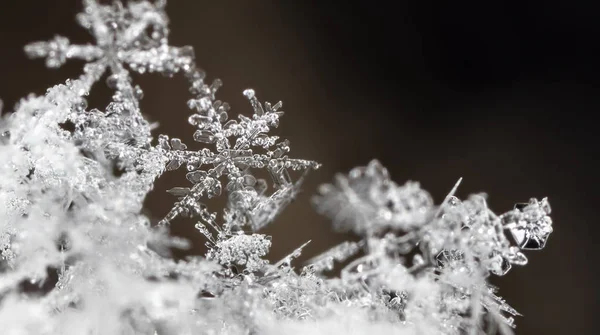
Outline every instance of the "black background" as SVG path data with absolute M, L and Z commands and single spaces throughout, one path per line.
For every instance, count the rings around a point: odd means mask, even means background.
M 600 53 L 598 42 L 600 27 L 599 13 L 592 1 L 424 1 L 389 4 L 372 2 L 262 1 L 171 1 L 167 9 L 172 21 L 171 45 L 194 45 L 199 64 L 211 78 L 221 78 L 225 84 L 218 97 L 233 104 L 232 115 L 251 112 L 240 91 L 253 86 L 261 99 L 272 101 L 283 100 L 286 113 L 278 132 L 291 140 L 293 156 L 317 160 L 325 165 L 309 177 L 301 196 L 266 232 L 275 238 L 271 257 L 276 260 L 307 240 L 313 240 L 303 254 L 304 259 L 349 236 L 331 233 L 327 221 L 311 211 L 309 200 L 319 184 L 330 181 L 335 174 L 377 158 L 385 164 L 396 181 L 417 180 L 440 202 L 459 176 L 465 178 L 457 195 L 464 197 L 472 192 L 487 191 L 490 206 L 498 212 L 510 209 L 514 203 L 548 195 L 553 206 L 554 231 L 544 252 L 529 252 L 530 265 L 514 269 L 505 277 L 492 280 L 502 288 L 500 294 L 526 317 L 517 318 L 518 334 L 592 334 L 597 327 L 593 319 L 598 311 L 597 214 L 599 158 L 596 144 Z M 42 61 L 27 61 L 22 50 L 23 44 L 61 34 L 78 43 L 92 40 L 75 22 L 74 15 L 81 7 L 79 0 L 57 1 L 3 1 L 0 7 L 0 95 L 7 111 L 31 91 L 41 95 L 47 87 L 79 74 L 81 64 L 71 63 L 61 70 L 46 70 Z M 146 90 L 142 106 L 151 120 L 161 122 L 157 132 L 180 137 L 192 144 L 185 103 L 189 97 L 182 79 L 167 80 L 158 76 L 146 76 L 136 81 Z M 163 190 L 187 183 L 182 176 L 172 172 L 161 178 L 146 203 L 150 215 L 157 218 L 167 212 L 173 200 Z M 175 233 L 189 237 L 198 246 L 203 244 L 201 235 L 194 232 L 192 222 L 179 222 L 172 227 Z M 99 108 L 107 99 L 105 88 L 99 86 L 89 102 Z

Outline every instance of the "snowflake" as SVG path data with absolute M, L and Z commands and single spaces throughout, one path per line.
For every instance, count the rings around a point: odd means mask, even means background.
M 100 333 L 105 334 L 180 334 L 329 333 L 343 329 L 363 333 L 375 331 L 414 334 L 452 334 L 479 333 L 484 323 L 507 334 L 517 314 L 487 281 L 489 275 L 505 275 L 515 266 L 528 263 L 523 251 L 543 249 L 553 229 L 548 199 L 532 200 L 498 216 L 488 208 L 486 194 L 475 194 L 462 201 L 455 196 L 460 179 L 439 206 L 415 181 L 398 186 L 378 160 L 336 176 L 334 183 L 322 186 L 313 203 L 319 212 L 330 217 L 336 230 L 357 233 L 357 240 L 344 242 L 312 258 L 297 272 L 294 266 L 309 240 L 272 265 L 265 259 L 272 244 L 271 237 L 256 232 L 272 222 L 297 195 L 307 172 L 320 166 L 317 162 L 289 157 L 290 143 L 271 134 L 283 114 L 282 103 L 261 103 L 252 88 L 244 91 L 254 113 L 232 119 L 230 105 L 215 98 L 222 81 L 205 82 L 205 75 L 195 64 L 193 48 L 169 46 L 166 1 L 113 1 L 108 6 L 93 0 L 86 0 L 77 20 L 94 37 L 94 44 L 76 45 L 60 35 L 48 42 L 35 42 L 26 47 L 27 55 L 45 59 L 48 67 L 59 67 L 72 58 L 85 61 L 82 75 L 48 89 L 43 97 L 30 96 L 20 102 L 12 115 L 0 119 L 0 199 L 5 205 L 0 211 L 0 299 L 0 321 L 10 334 Z M 193 139 L 201 148 L 190 148 L 178 138 L 160 135 L 154 145 L 151 133 L 153 127 L 143 116 L 139 106 L 144 92 L 132 82 L 131 73 L 183 74 L 189 83 L 191 115 L 187 122 L 194 127 Z M 183 167 L 191 186 L 168 189 L 178 200 L 157 226 L 151 227 L 149 218 L 141 214 L 143 201 L 159 174 Z M 176 260 L 169 257 L 171 248 L 186 249 L 187 241 L 167 236 L 167 225 L 180 215 L 194 217 L 196 229 L 207 238 L 207 256 Z M 104 77 L 114 96 L 104 110 L 88 109 L 86 98 L 94 84 Z M 225 194 L 227 202 L 222 211 L 210 211 L 202 201 Z M 270 181 L 258 177 L 262 171 L 269 175 Z
M 168 45 L 168 21 L 164 8 L 167 1 L 158 1 L 151 3 L 147 1 L 129 2 L 124 6 L 121 1 L 113 1 L 112 5 L 100 5 L 96 0 L 85 0 L 84 5 L 84 11 L 77 16 L 79 24 L 90 32 L 96 41 L 96 45 L 72 45 L 66 37 L 58 36 L 48 42 L 37 42 L 26 46 L 26 52 L 32 57 L 44 57 L 48 67 L 58 67 L 64 64 L 67 59 L 81 59 L 87 62 L 98 62 L 110 67 L 113 73 L 117 74 L 122 72 L 122 67 L 125 63 L 133 70 L 140 73 L 149 72 L 159 72 L 167 75 L 171 75 L 181 71 L 189 72 L 193 66 L 193 51 L 190 47 L 176 48 Z M 114 77 L 109 80 L 114 86 L 118 84 L 118 78 Z
M 337 175 L 335 185 L 327 184 L 321 186 L 320 191 L 321 196 L 314 197 L 314 204 L 318 211 L 332 218 L 336 228 L 342 231 L 351 230 L 362 235 L 370 235 L 390 228 L 407 230 L 423 224 L 432 209 L 433 203 L 430 195 L 419 187 L 419 183 L 409 182 L 402 186 L 399 186 L 391 180 L 387 171 L 378 161 L 374 160 L 366 167 L 354 168 L 347 176 Z
M 287 154 L 290 149 L 288 140 L 278 142 L 279 137 L 267 135 L 270 129 L 279 125 L 279 117 L 283 115 L 280 102 L 274 105 L 267 102 L 263 105 L 256 98 L 253 90 L 249 89 L 243 92 L 254 107 L 254 114 L 252 118 L 240 115 L 238 120 L 228 120 L 228 105 L 219 101 L 211 101 L 210 97 L 205 96 L 198 99 L 192 99 L 190 104 L 198 112 L 189 118 L 189 123 L 197 127 L 193 137 L 196 141 L 215 145 L 216 153 L 206 148 L 196 151 L 191 151 L 177 138 L 170 139 L 163 135 L 159 137 L 159 146 L 169 160 L 167 170 L 173 170 L 185 165 L 188 172 L 185 177 L 194 185 L 190 188 L 177 187 L 168 191 L 181 199 L 160 223 L 165 225 L 179 215 L 199 216 L 222 234 L 230 234 L 233 228 L 248 225 L 254 230 L 264 227 L 293 199 L 302 180 L 293 183 L 288 170 L 306 170 L 319 168 L 319 163 L 306 160 L 289 158 Z M 199 200 L 205 196 L 209 198 L 219 196 L 223 189 L 221 177 L 226 177 L 228 181 L 224 188 L 229 192 L 229 209 L 223 231 L 216 226 L 215 218 Z M 275 191 L 270 195 L 264 195 L 268 185 L 265 180 L 255 178 L 251 173 L 251 169 L 266 169 L 270 174 Z M 204 166 L 211 167 L 204 170 Z

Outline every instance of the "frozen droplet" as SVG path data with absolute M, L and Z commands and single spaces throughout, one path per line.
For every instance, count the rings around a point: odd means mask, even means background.
M 253 186 L 257 183 L 257 179 L 252 175 L 248 174 L 243 177 L 244 179 L 244 184 L 248 186 Z
M 214 134 L 210 131 L 206 130 L 198 130 L 194 133 L 193 137 L 195 141 L 205 143 L 213 143 L 215 140 Z
M 511 268 L 512 267 L 510 262 L 504 257 L 500 255 L 496 255 L 491 259 L 491 263 L 490 270 L 491 272 L 499 276 L 502 276 L 506 274 Z
M 211 85 L 211 91 L 213 92 L 217 91 L 221 86 L 222 88 L 223 82 L 221 80 L 221 79 L 216 78 Z
M 249 99 L 251 99 L 255 97 L 255 91 L 252 89 L 247 89 L 243 91 L 243 95 L 247 97 Z
M 144 95 L 144 93 L 140 86 L 136 85 L 133 91 L 134 97 L 138 100 L 142 100 Z
M 186 150 L 187 148 L 187 146 L 181 142 L 182 141 L 178 138 L 172 138 L 171 141 L 171 145 L 174 150 Z
M 257 181 L 255 185 L 255 188 L 258 194 L 262 194 L 263 193 L 267 190 L 268 186 L 268 185 L 265 179 L 257 179 Z
M 224 111 L 219 114 L 219 122 L 223 123 L 223 122 L 227 121 L 228 117 L 228 116 L 227 112 Z
M 230 103 L 225 102 L 219 107 L 219 111 L 229 112 L 231 108 L 229 104 Z
M 195 159 L 197 160 L 191 160 L 187 162 L 186 169 L 189 171 L 193 171 L 199 168 L 201 164 L 200 164 L 199 160 Z
M 163 66 L 163 68 L 161 72 L 164 75 L 170 78 L 171 77 L 177 72 L 177 68 L 176 66 L 173 62 L 173 60 L 168 60 Z
M 188 57 L 192 59 L 196 58 L 195 57 L 195 55 L 194 48 L 191 46 L 184 46 L 179 49 L 179 55 L 184 57 Z
M 540 201 L 539 205 L 541 209 L 545 212 L 546 215 L 551 214 L 551 208 L 547 198 L 544 198 Z
M 106 80 L 106 84 L 109 88 L 113 89 L 117 89 L 118 87 L 118 83 L 119 79 L 118 75 L 115 74 L 109 75 Z
M 528 260 L 526 256 L 516 247 L 513 246 L 509 248 L 510 252 L 509 257 L 509 261 L 514 264 L 522 266 L 527 264 Z
M 202 111 L 206 111 L 204 112 L 211 110 L 212 106 L 211 100 L 207 97 L 204 97 L 200 99 L 199 98 L 197 108 Z
M 10 138 L 10 131 L 7 130 L 7 131 L 2 132 L 2 134 L 0 134 L 0 144 L 7 144 L 9 142 Z
M 198 105 L 198 100 L 196 99 L 190 99 L 189 101 L 188 99 L 187 105 L 189 109 L 196 109 Z
M 188 119 L 188 123 L 192 124 L 190 125 L 198 126 L 202 128 L 204 127 L 204 123 L 205 124 L 211 123 L 212 119 L 210 117 L 204 116 L 197 114 L 192 114 Z
M 84 111 L 88 106 L 87 100 L 83 98 L 81 98 L 79 102 L 76 106 L 76 110 L 80 112 Z
M 275 158 L 279 158 L 284 154 L 287 152 L 284 148 L 279 148 L 273 151 L 273 157 Z
M 166 169 L 169 171 L 175 170 L 179 168 L 181 166 L 182 162 L 178 160 L 172 160 L 167 164 Z
M 229 129 L 238 124 L 236 120 L 230 120 L 226 122 L 223 126 L 224 129 Z
M 425 262 L 422 255 L 418 254 L 416 254 L 413 258 L 412 263 L 413 261 L 413 266 L 421 266 L 426 263 Z
M 169 140 L 168 136 L 160 134 L 158 137 L 159 146 L 164 150 L 168 150 L 167 151 L 171 150 L 170 143 L 169 145 Z
M 186 178 L 191 182 L 194 183 L 198 183 L 202 181 L 206 178 L 207 174 L 206 171 L 200 170 L 196 170 L 198 171 L 193 171 L 186 174 Z
M 203 224 L 199 222 L 197 224 L 196 222 L 195 228 L 204 235 L 207 239 L 212 240 L 212 236 L 209 231 L 204 224 Z
M 217 196 L 221 195 L 222 191 L 222 186 L 220 182 L 219 181 L 215 181 L 215 183 L 211 189 L 210 188 L 211 194 L 208 196 Z

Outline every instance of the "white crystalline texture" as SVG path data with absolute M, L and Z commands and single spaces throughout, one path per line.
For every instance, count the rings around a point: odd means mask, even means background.
M 353 169 L 348 176 L 337 175 L 335 185 L 323 185 L 320 190 L 321 196 L 316 197 L 314 202 L 318 211 L 332 218 L 335 227 L 341 231 L 352 230 L 359 234 L 370 234 L 391 228 L 406 230 L 422 225 L 433 208 L 433 202 L 431 196 L 425 191 L 420 188 L 418 183 L 409 182 L 402 186 L 399 186 L 390 180 L 387 170 L 377 161 L 372 161 L 368 166 Z
M 477 334 L 483 331 L 510 333 L 517 314 L 486 281 L 490 274 L 505 275 L 513 265 L 525 265 L 528 261 L 522 250 L 543 249 L 552 230 L 548 200 L 531 200 L 498 217 L 488 208 L 485 195 L 473 195 L 463 202 L 454 196 L 455 188 L 438 207 L 430 195 L 415 182 L 397 185 L 377 160 L 346 175 L 338 174 L 333 184 L 323 185 L 314 200 L 316 210 L 332 219 L 335 230 L 355 232 L 357 241 L 347 241 L 311 258 L 303 267 L 296 261 L 307 245 L 290 246 L 291 254 L 271 265 L 266 258 L 272 243 L 270 237 L 256 232 L 271 223 L 294 200 L 308 171 L 319 167 L 318 162 L 290 157 L 290 142 L 269 134 L 283 116 L 282 103 L 261 103 L 252 89 L 243 91 L 252 108 L 252 115 L 233 118 L 230 105 L 215 98 L 222 81 L 205 82 L 205 74 L 195 64 L 193 48 L 169 46 L 166 1 L 113 1 L 105 5 L 95 0 L 86 0 L 77 22 L 90 32 L 95 42 L 78 46 L 62 36 L 28 45 L 24 51 L 33 58 L 44 58 L 48 67 L 59 67 L 73 58 L 85 61 L 81 76 L 50 88 L 43 97 L 28 96 L 0 121 L 0 312 L 2 334 L 50 335 L 61 334 L 169 335 L 183 334 L 316 334 L 381 332 L 399 334 Z M 196 146 L 162 134 L 154 141 L 151 127 L 139 107 L 144 91 L 132 82 L 131 73 L 157 72 L 169 77 L 181 73 L 189 82 L 191 115 L 188 119 Z M 168 190 L 176 199 L 172 208 L 155 226 L 141 212 L 144 199 L 162 172 L 185 168 L 189 184 Z M 188 247 L 188 242 L 168 236 L 169 225 L 180 216 L 191 216 L 198 232 L 206 238 L 207 254 L 176 261 L 170 257 L 171 249 Z M 102 109 L 88 109 L 86 99 L 92 87 L 106 74 L 106 84 L 113 92 L 112 101 Z M 227 196 L 225 209 L 209 209 L 204 203 L 206 198 Z M 257 178 L 256 170 L 266 170 L 268 179 Z M 297 170 L 301 177 L 291 178 Z
M 269 262 L 261 258 L 266 256 L 271 245 L 271 241 L 263 235 L 259 234 L 248 235 L 240 234 L 219 242 L 213 252 L 209 255 L 209 259 L 214 259 L 220 263 L 226 265 L 237 265 L 245 267 L 249 271 L 253 272 L 259 270 Z
M 534 250 L 541 249 L 545 246 L 546 241 L 552 231 L 552 221 L 549 215 L 551 211 L 548 201 L 545 198 L 540 201 L 532 198 L 528 204 L 518 204 L 514 210 L 505 214 L 502 218 L 510 228 L 511 233 L 519 245 L 523 249 L 530 249 Z
M 364 246 L 366 255 L 356 259 L 342 269 L 342 278 L 347 282 L 366 282 L 370 291 L 386 287 L 395 272 L 394 268 L 403 269 L 405 278 L 399 282 L 434 280 L 427 285 L 435 285 L 436 289 L 427 298 L 436 301 L 433 313 L 439 323 L 437 329 L 445 333 L 460 333 L 459 329 L 468 329 L 475 326 L 480 318 L 487 318 L 492 323 L 513 326 L 512 318 L 505 315 L 519 315 L 487 286 L 486 279 L 489 274 L 504 275 L 515 265 L 526 265 L 527 259 L 520 249 L 541 249 L 551 231 L 550 208 L 546 199 L 539 201 L 532 199 L 529 204 L 519 205 L 514 210 L 499 216 L 488 209 L 484 195 L 472 195 L 467 201 L 462 201 L 450 194 L 441 206 L 434 208 L 430 196 L 416 185 L 409 183 L 400 188 L 390 181 L 388 172 L 375 160 L 366 167 L 354 169 L 347 176 L 337 175 L 335 185 L 323 185 L 314 201 L 319 212 L 331 217 L 338 229 L 351 230 L 365 237 L 360 243 L 342 244 L 311 260 L 310 268 L 318 272 L 333 268 L 334 261 L 344 261 L 348 254 L 354 254 L 358 246 Z M 474 305 L 479 306 L 471 320 L 461 320 L 461 315 Z M 408 311 L 415 307 L 418 299 L 409 299 L 403 309 L 404 317 L 408 319 Z M 512 246 L 504 233 L 509 229 L 518 245 Z M 410 285 L 402 286 L 397 283 L 398 289 L 411 295 Z M 408 260 L 408 254 L 414 251 L 418 244 L 417 255 Z M 380 232 L 392 230 L 382 237 Z M 426 312 L 419 307 L 419 313 Z

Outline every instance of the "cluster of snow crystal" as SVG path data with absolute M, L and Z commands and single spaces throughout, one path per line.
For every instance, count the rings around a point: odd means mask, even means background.
M 405 230 L 422 224 L 426 219 L 433 205 L 433 200 L 427 192 L 421 189 L 418 183 L 409 182 L 402 186 L 399 186 L 391 180 L 386 169 L 376 161 L 374 161 L 366 167 L 356 167 L 346 176 L 338 174 L 335 181 L 335 185 L 322 185 L 320 191 L 323 196 L 316 199 L 317 209 L 323 214 L 331 217 L 336 228 L 343 231 L 351 230 L 359 234 L 369 234 L 388 229 L 398 229 Z
M 309 260 L 298 270 L 292 266 L 308 242 L 272 265 L 266 260 L 272 237 L 259 233 L 294 199 L 307 172 L 320 166 L 317 162 L 289 157 L 290 143 L 268 133 L 283 117 L 282 104 L 261 103 L 251 88 L 243 92 L 252 106 L 252 115 L 230 118 L 231 107 L 214 96 L 222 82 L 205 83 L 205 74 L 196 66 L 192 47 L 170 47 L 166 0 L 115 2 L 105 5 L 96 0 L 84 0 L 84 10 L 76 18 L 95 40 L 95 44 L 75 45 L 61 35 L 48 42 L 35 42 L 24 48 L 30 57 L 45 59 L 48 67 L 59 67 L 71 58 L 86 61 L 81 76 L 50 88 L 45 95 L 25 97 L 0 123 L 0 311 L 3 334 L 146 334 L 150 335 L 213 334 L 316 334 L 381 332 L 407 334 L 510 333 L 516 313 L 486 281 L 491 274 L 504 275 L 515 265 L 526 265 L 527 259 L 522 250 L 542 249 L 552 230 L 548 200 L 532 200 L 498 216 L 488 208 L 485 195 L 474 195 L 463 201 L 454 196 L 457 185 L 439 206 L 435 206 L 431 196 L 416 183 L 395 184 L 384 167 L 376 161 L 336 177 L 334 184 L 323 185 L 314 200 L 316 210 L 332 219 L 335 230 L 356 232 L 360 240 L 344 242 Z M 151 134 L 152 126 L 139 110 L 144 91 L 132 82 L 131 73 L 157 72 L 169 77 L 181 73 L 189 82 L 189 121 L 199 148 L 190 148 L 178 138 L 160 135 L 155 143 Z M 161 173 L 184 167 L 190 185 L 167 190 L 178 199 L 157 226 L 141 213 L 144 199 Z M 207 238 L 207 255 L 175 261 L 169 255 L 170 248 L 186 248 L 186 241 L 168 236 L 169 224 L 180 215 L 193 218 L 197 230 Z M 105 76 L 114 96 L 103 110 L 88 108 L 86 99 L 93 85 Z M 204 200 L 226 195 L 228 204 L 221 210 L 209 210 Z M 270 180 L 256 178 L 256 170 L 266 170 Z M 337 263 L 342 268 L 338 277 L 332 273 Z M 301 171 L 301 177 L 294 181 L 291 171 Z

